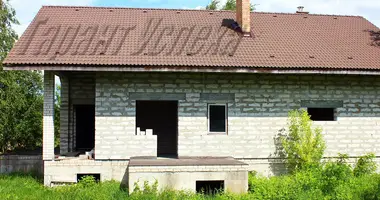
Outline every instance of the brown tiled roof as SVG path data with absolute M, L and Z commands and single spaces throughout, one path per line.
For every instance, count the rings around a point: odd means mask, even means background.
M 356 16 L 342 16 L 303 14 L 265 13 L 255 12 L 251 13 L 252 37 L 243 37 L 235 52 L 232 47 L 240 40 L 236 32 L 221 25 L 228 19 L 235 19 L 235 13 L 227 11 L 184 10 L 118 8 L 45 6 L 39 12 L 34 20 L 16 44 L 5 61 L 8 66 L 41 65 L 77 65 L 94 66 L 101 65 L 108 66 L 112 65 L 135 66 L 184 66 L 225 67 L 306 68 L 362 69 L 380 69 L 380 47 L 371 45 L 373 41 L 368 30 L 379 31 L 377 27 L 362 17 Z M 154 27 L 162 19 L 155 34 L 148 40 L 153 29 L 147 28 L 150 21 Z M 195 28 L 188 41 L 186 28 Z M 222 38 L 218 49 L 218 40 L 225 30 L 228 30 Z M 210 29 L 210 37 L 205 35 Z M 194 53 L 196 49 L 201 49 L 198 53 Z M 155 51 L 154 46 L 159 41 Z

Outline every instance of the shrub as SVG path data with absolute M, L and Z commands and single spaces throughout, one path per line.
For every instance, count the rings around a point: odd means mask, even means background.
M 376 200 L 380 199 L 380 178 L 379 174 L 374 174 L 370 175 L 365 175 L 358 177 L 353 177 L 349 180 L 345 182 L 343 182 L 337 187 L 335 189 L 334 199 L 340 199 L 344 200 L 349 199 L 362 200 L 360 199 L 371 200 Z
M 92 187 L 97 183 L 95 177 L 91 176 L 85 176 L 81 178 L 78 183 L 78 186 L 83 187 Z
M 304 170 L 302 171 L 298 171 L 291 175 L 278 176 L 270 177 L 271 178 L 249 175 L 249 191 L 251 194 L 251 199 L 279 199 L 283 200 L 287 199 L 291 200 L 296 199 L 319 199 L 324 195 L 320 189 L 318 175 L 309 170 Z
M 332 196 L 336 195 L 336 188 L 349 181 L 353 178 L 353 171 L 351 166 L 347 163 L 348 155 L 346 154 L 339 154 L 338 160 L 334 161 L 329 161 L 323 165 L 321 175 L 320 182 L 321 180 L 321 189 L 325 195 Z
M 380 175 L 378 174 L 365 175 L 358 177 L 353 176 L 352 167 L 351 169 L 349 163 L 337 161 L 330 161 L 319 167 L 309 168 L 297 171 L 289 175 L 269 177 L 270 178 L 258 176 L 254 174 L 249 174 L 249 191 L 251 199 L 305 199 L 317 199 L 358 200 L 364 199 L 367 200 L 371 200 L 380 199 Z
M 132 195 L 132 197 L 141 196 L 143 196 L 147 198 L 147 199 L 151 198 L 151 199 L 157 196 L 158 192 L 158 183 L 156 180 L 151 186 L 148 181 L 144 181 L 143 186 L 143 188 L 141 189 L 138 182 L 134 183 L 134 189 Z
M 298 170 L 317 165 L 319 165 L 324 153 L 325 147 L 325 142 L 321 134 L 322 130 L 321 128 L 312 128 L 312 121 L 306 110 L 295 110 L 289 112 L 288 123 L 288 130 L 284 135 L 280 137 L 283 149 L 285 157 L 285 161 L 288 171 L 292 173 Z
M 377 169 L 377 165 L 375 161 L 372 159 L 376 158 L 374 154 L 372 153 L 370 153 L 360 157 L 357 162 L 353 171 L 353 172 L 355 176 L 359 176 L 371 174 L 375 173 Z

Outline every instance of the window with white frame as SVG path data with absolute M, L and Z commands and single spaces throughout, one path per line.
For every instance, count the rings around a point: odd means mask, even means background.
M 210 133 L 227 133 L 227 105 L 225 104 L 209 104 L 208 107 L 208 128 Z

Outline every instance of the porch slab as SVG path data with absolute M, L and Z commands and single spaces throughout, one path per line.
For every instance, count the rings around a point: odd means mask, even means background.
M 56 161 L 44 161 L 44 184 L 47 186 L 52 186 L 58 183 L 77 183 L 77 174 L 100 174 L 100 181 L 114 180 L 122 182 L 122 183 L 126 181 L 127 174 L 126 174 L 129 161 L 112 161 L 90 160 L 83 160 L 76 158 L 67 159 Z
M 248 164 L 229 157 L 181 157 L 177 159 L 169 159 L 149 157 L 135 157 L 130 160 L 128 168 L 128 184 L 129 192 L 133 192 L 137 184 L 142 189 L 144 186 L 144 182 L 148 182 L 149 184 L 153 184 L 157 181 L 159 190 L 167 189 L 182 190 L 196 192 L 196 184 L 200 181 L 219 181 L 223 182 L 224 190 L 235 193 L 245 193 L 248 189 Z

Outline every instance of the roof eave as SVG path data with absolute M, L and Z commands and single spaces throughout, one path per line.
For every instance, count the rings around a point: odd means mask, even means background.
M 79 71 L 94 72 L 99 71 L 104 72 L 108 71 L 111 72 L 189 72 L 212 73 L 254 73 L 277 74 L 326 74 L 349 75 L 380 75 L 380 70 L 376 70 L 368 68 L 362 69 L 344 69 L 310 68 L 305 67 L 303 68 L 258 67 L 217 67 L 185 66 L 133 66 L 103 65 L 57 65 L 53 66 L 41 65 L 6 65 L 3 70 L 34 70 L 57 71 Z

